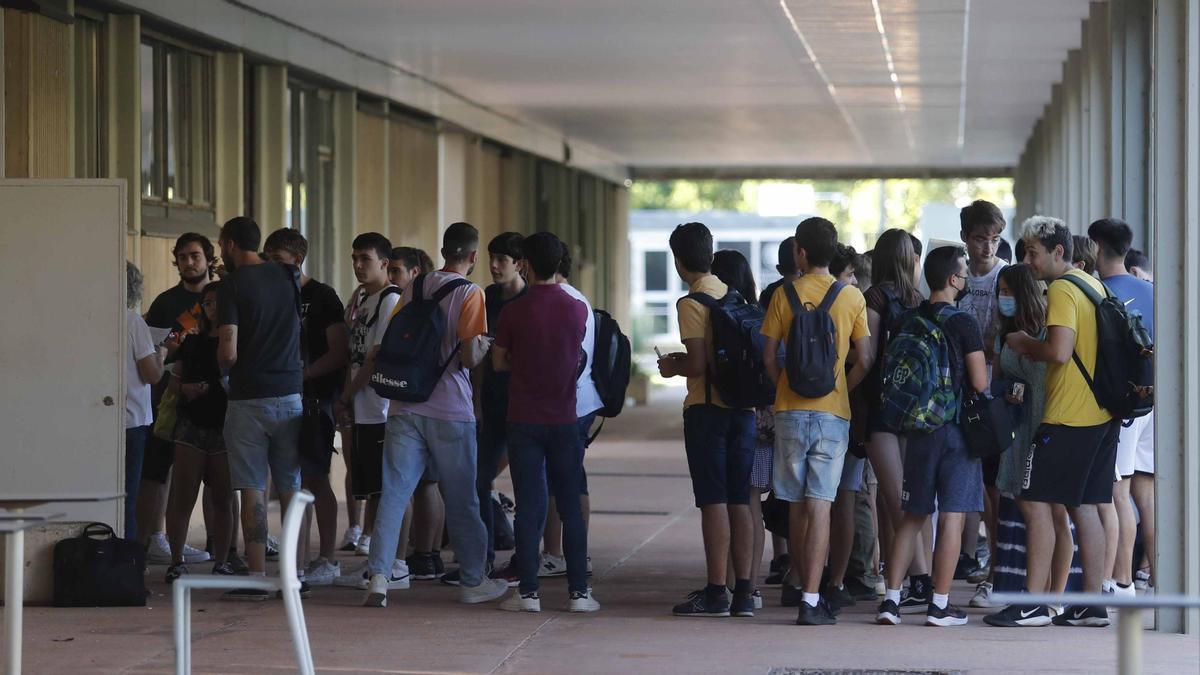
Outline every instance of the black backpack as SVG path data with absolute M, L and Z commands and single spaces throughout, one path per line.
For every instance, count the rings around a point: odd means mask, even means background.
M 836 280 L 828 290 L 819 306 L 806 306 L 801 301 L 793 284 L 785 284 L 784 289 L 794 316 L 789 332 L 786 346 L 785 367 L 789 388 L 799 396 L 811 399 L 820 398 L 832 392 L 836 385 L 838 352 L 836 326 L 830 313 L 831 308 L 845 284 Z
M 461 343 L 457 344 L 447 359 L 442 362 L 440 355 L 446 328 L 446 316 L 440 305 L 441 300 L 458 288 L 472 283 L 464 278 L 449 280 L 428 299 L 424 298 L 423 287 L 427 275 L 420 275 L 413 282 L 412 299 L 400 309 L 391 320 L 383 337 L 369 383 L 379 396 L 385 399 L 417 403 L 427 401 L 450 362 L 455 358 Z
M 632 369 L 630 339 L 622 333 L 619 324 L 610 314 L 602 310 L 593 309 L 595 329 L 593 358 L 591 376 L 604 407 L 598 413 L 601 417 L 609 418 L 616 417 L 623 409 Z
M 775 386 L 767 376 L 763 360 L 763 348 L 765 340 L 760 331 L 766 314 L 760 307 L 750 304 L 735 290 L 730 289 L 720 301 L 705 293 L 694 293 L 685 297 L 698 302 L 710 310 L 714 359 L 706 374 L 706 388 L 715 387 L 724 403 L 731 408 L 765 407 L 774 403 Z
M 1086 282 L 1071 275 L 1061 277 L 1081 290 L 1095 306 L 1098 342 L 1094 377 L 1089 375 L 1077 352 L 1073 352 L 1072 357 L 1099 404 L 1117 419 L 1126 420 L 1148 415 L 1152 410 L 1154 401 L 1154 346 L 1148 332 L 1142 324 L 1140 316 L 1128 312 L 1124 303 L 1105 286 L 1103 297 Z

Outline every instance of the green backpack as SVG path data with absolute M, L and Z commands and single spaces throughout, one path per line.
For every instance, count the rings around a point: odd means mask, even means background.
M 881 421 L 885 428 L 901 433 L 928 433 L 956 420 L 959 410 L 959 396 L 953 384 L 950 348 L 942 326 L 947 319 L 962 311 L 951 306 L 942 307 L 931 317 L 926 304 L 904 315 L 899 323 L 900 327 L 885 349 L 882 368 Z

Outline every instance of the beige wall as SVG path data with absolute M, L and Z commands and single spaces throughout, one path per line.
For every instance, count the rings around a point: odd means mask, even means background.
M 55 178 L 73 176 L 70 114 L 72 97 L 71 86 L 72 32 L 68 25 L 35 14 L 5 9 L 3 25 L 4 81 L 4 175 L 11 178 Z
M 436 261 L 440 247 L 438 213 L 438 146 L 437 133 L 431 124 L 408 121 L 394 114 L 389 121 L 389 198 L 388 229 L 389 237 L 396 246 L 413 246 L 422 249 Z

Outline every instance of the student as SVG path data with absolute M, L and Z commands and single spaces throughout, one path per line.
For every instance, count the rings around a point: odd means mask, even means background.
M 163 375 L 167 347 L 154 345 L 147 324 L 134 310 L 142 300 L 143 278 L 137 267 L 127 261 L 126 316 L 128 349 L 125 360 L 126 389 L 125 434 L 126 441 L 125 464 L 124 530 L 126 539 L 137 539 L 137 522 L 135 515 L 139 483 L 142 479 L 142 464 L 153 419 L 151 409 L 151 384 L 160 381 Z
M 580 506 L 583 452 L 576 409 L 577 378 L 584 356 L 581 350 L 588 311 L 555 282 L 564 246 L 552 233 L 541 232 L 525 238 L 521 245 L 527 262 L 529 289 L 524 296 L 508 304 L 501 313 L 491 354 L 495 372 L 511 372 L 507 411 L 510 467 L 517 504 L 515 561 L 520 580 L 518 589 L 499 606 L 506 611 L 540 612 L 539 585 L 539 550 L 547 507 L 547 482 L 552 489 L 563 528 L 563 541 L 570 597 L 567 609 L 573 612 L 594 612 L 600 608 L 586 582 L 587 533 Z
M 717 391 L 708 385 L 708 364 L 714 361 L 710 310 L 700 302 L 685 296 L 677 302 L 680 337 L 687 352 L 663 355 L 658 362 L 661 377 L 687 377 L 687 394 L 684 401 L 684 442 L 696 505 L 700 509 L 706 563 L 707 585 L 673 608 L 673 615 L 709 617 L 754 616 L 753 586 L 749 577 L 753 532 L 748 501 L 755 438 L 754 415 L 751 409 L 729 409 Z M 692 294 L 702 293 L 721 300 L 729 288 L 711 273 L 713 246 L 711 232 L 702 223 L 694 222 L 677 226 L 669 238 L 676 270 Z M 735 582 L 732 604 L 726 592 L 727 565 L 732 556 Z
M 1048 338 L 1042 342 L 1022 331 L 1009 334 L 1005 343 L 1016 352 L 1035 361 L 1048 363 L 1046 408 L 1042 423 L 1035 436 L 1025 473 L 1021 498 L 1031 504 L 1027 520 L 1027 589 L 1034 593 L 1044 589 L 1052 556 L 1053 522 L 1051 504 L 1065 505 L 1076 528 L 1084 576 L 1083 591 L 1093 593 L 1102 591 L 1105 539 L 1097 505 L 1111 503 L 1119 426 L 1097 402 L 1072 355 L 1076 354 L 1089 374 L 1095 370 L 1098 347 L 1096 310 L 1088 297 L 1069 280 L 1060 278 L 1069 274 L 1102 294 L 1102 282 L 1071 266 L 1073 244 L 1069 230 L 1061 220 L 1036 215 L 1025 222 L 1026 260 L 1039 278 L 1050 283 L 1048 291 Z M 1015 605 L 984 618 L 989 624 L 999 626 L 1041 626 L 1050 623 L 1048 607 Z M 1105 607 L 1068 607 L 1065 613 L 1053 618 L 1055 625 L 1104 626 L 1109 622 Z
M 232 487 L 241 494 L 242 525 L 250 576 L 264 576 L 267 534 L 267 509 L 266 494 L 268 471 L 285 510 L 293 492 L 300 488 L 298 445 L 302 411 L 303 370 L 300 359 L 300 273 L 297 268 L 263 261 L 258 252 L 262 232 L 253 220 L 242 215 L 223 224 L 219 240 L 227 272 L 218 295 L 218 362 L 223 372 L 228 372 L 228 400 L 223 437 L 228 450 Z M 268 591 L 243 588 L 225 593 L 225 599 L 259 601 L 270 598 Z
M 1118 481 L 1114 487 L 1114 498 L 1119 524 L 1119 538 L 1112 578 L 1105 581 L 1107 589 L 1119 595 L 1134 595 L 1133 551 L 1138 521 L 1132 507 L 1136 503 L 1147 558 L 1150 563 L 1150 585 L 1153 585 L 1155 543 L 1154 482 L 1154 418 L 1152 413 L 1123 423 L 1119 433 L 1116 463 Z M 1128 312 L 1138 314 L 1150 337 L 1154 338 L 1154 285 L 1127 272 L 1123 264 L 1132 244 L 1132 231 L 1128 224 L 1115 217 L 1093 221 L 1088 230 L 1088 236 L 1097 246 L 1097 271 L 1101 280 L 1115 296 L 1125 303 Z
M 1095 275 L 1097 270 L 1098 252 L 1097 243 L 1087 236 L 1073 235 L 1073 246 L 1072 265 L 1077 269 L 1083 270 L 1085 274 L 1091 275 Z
M 396 308 L 398 313 L 420 287 L 423 299 L 431 299 L 446 283 L 460 284 L 439 301 L 446 318 L 445 338 L 440 351 L 440 362 L 448 364 L 427 401 L 417 403 L 390 401 L 383 461 L 382 495 L 369 558 L 369 585 L 364 606 L 386 607 L 392 554 L 398 546 L 403 518 L 416 486 L 428 466 L 434 467 L 445 504 L 447 529 L 459 564 L 460 601 L 469 604 L 488 602 L 504 595 L 507 585 L 504 581 L 488 578 L 486 568 L 487 533 L 480 518 L 476 478 L 477 457 L 475 419 L 469 370 L 483 360 L 487 350 L 485 301 L 482 289 L 464 280 L 473 270 L 478 254 L 478 230 L 466 222 L 450 224 L 443 236 L 442 255 L 446 262 L 442 269 L 423 276 L 407 288 Z M 371 351 L 378 353 L 378 342 Z
M 765 359 L 768 375 L 777 382 L 776 410 L 776 450 L 774 462 L 773 487 L 778 498 L 789 503 L 789 550 L 795 554 L 792 565 L 799 567 L 802 595 L 796 623 L 800 625 L 830 625 L 836 623 L 833 609 L 820 595 L 820 583 L 828 552 L 831 503 L 835 500 L 849 441 L 849 392 L 864 379 L 873 363 L 864 297 L 855 287 L 843 287 L 828 309 L 836 330 L 837 356 L 833 371 L 834 389 L 820 398 L 804 398 L 793 391 L 777 360 Z M 836 253 L 837 231 L 832 222 L 815 216 L 800 222 L 795 235 L 796 266 L 803 275 L 792 284 L 800 302 L 818 308 L 836 282 L 828 268 Z M 761 331 L 765 338 L 764 353 L 775 354 L 781 342 L 786 343 L 794 319 L 792 307 L 786 294 L 775 293 Z M 858 359 L 847 374 L 845 365 L 852 343 Z
M 302 352 L 304 372 L 304 394 L 317 399 L 321 415 L 320 444 L 323 453 L 320 458 L 301 458 L 302 486 L 313 493 L 319 541 L 319 555 L 307 565 L 304 578 L 313 586 L 330 585 L 342 572 L 335 555 L 338 505 L 329 477 L 334 446 L 333 439 L 335 428 L 333 404 L 342 383 L 344 369 L 348 362 L 348 335 L 343 316 L 344 308 L 334 289 L 302 273 L 300 278 L 301 288 Z M 272 262 L 302 268 L 308 252 L 308 242 L 299 231 L 285 227 L 270 234 L 264 245 L 264 252 Z M 305 560 L 308 554 L 308 538 L 306 525 L 303 551 Z
M 1131 248 L 1125 258 L 1125 267 L 1128 273 L 1137 278 L 1152 283 L 1154 282 L 1153 273 L 1149 257 L 1141 251 L 1136 249 Z
M 903 516 L 896 528 L 888 558 L 886 594 L 877 614 L 877 623 L 897 626 L 900 622 L 900 586 L 920 531 L 928 517 L 937 511 L 938 530 L 933 563 L 933 593 L 926 611 L 925 624 L 933 626 L 953 626 L 967 624 L 967 614 L 949 602 L 948 597 L 958 559 L 965 513 L 981 511 L 983 504 L 982 463 L 969 453 L 962 431 L 957 422 L 951 421 L 931 432 L 908 434 L 905 454 L 902 507 Z M 923 265 L 924 276 L 931 289 L 930 298 L 916 310 L 940 327 L 950 358 L 952 383 L 960 403 L 966 396 L 983 394 L 988 388 L 988 376 L 979 324 L 970 313 L 954 308 L 955 297 L 966 289 L 969 278 L 965 251 L 956 245 L 932 249 Z
M 764 308 L 768 307 L 774 292 L 785 284 L 795 280 L 798 274 L 793 253 L 794 249 L 794 237 L 790 236 L 779 243 L 776 270 L 781 276 L 781 278 L 767 285 L 762 291 L 758 298 L 758 305 Z
M 175 458 L 173 464 L 167 514 L 168 537 L 172 552 L 171 566 L 167 570 L 165 580 L 169 584 L 188 571 L 184 563 L 184 546 L 188 532 L 188 526 L 201 482 L 207 486 L 213 505 L 213 574 L 234 575 L 236 570 L 225 560 L 232 545 L 232 516 L 233 494 L 230 483 L 229 459 L 222 434 L 224 424 L 227 400 L 218 363 L 217 300 L 220 281 L 206 285 L 201 302 L 203 314 L 196 333 L 188 335 L 177 353 L 169 386 L 179 398 L 177 423 L 175 427 Z

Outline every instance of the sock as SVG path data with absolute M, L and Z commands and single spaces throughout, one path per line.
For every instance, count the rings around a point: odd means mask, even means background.
M 732 593 L 737 594 L 747 595 L 752 592 L 751 581 L 748 579 L 737 579 Z
M 935 592 L 932 595 L 932 601 L 935 607 L 941 609 L 945 609 L 948 603 L 948 594 L 939 594 Z
M 890 601 L 899 604 L 900 600 L 900 596 L 901 592 L 900 589 L 885 589 L 885 601 Z
M 708 583 L 706 586 L 705 591 L 707 598 L 715 600 L 724 596 L 727 590 L 723 584 L 718 584 Z
M 820 595 L 816 593 L 812 593 L 804 592 L 803 595 L 803 602 L 811 607 L 816 607 L 820 600 Z

